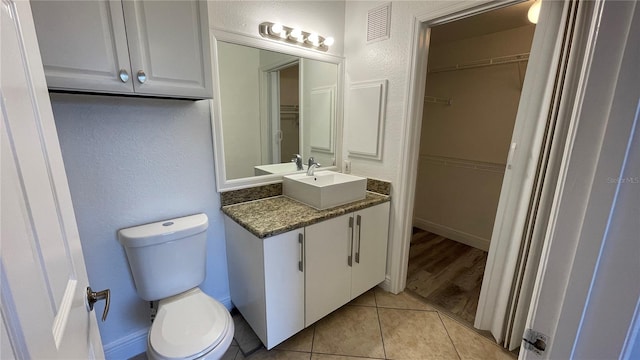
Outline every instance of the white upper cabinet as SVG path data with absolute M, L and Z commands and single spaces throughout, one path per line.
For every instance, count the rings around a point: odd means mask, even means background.
M 206 1 L 152 1 L 123 0 L 123 5 L 131 63 L 133 86 L 136 93 L 152 95 L 176 95 L 188 97 L 211 98 L 211 69 Z
M 48 86 L 50 89 L 193 98 L 212 98 L 210 53 L 206 1 L 191 0 L 171 1 L 150 1 L 134 0 L 112 1 L 54 1 L 36 0 L 31 3 Z
M 122 70 L 130 74 L 129 53 L 127 45 L 121 1 L 32 1 L 31 5 L 42 59 L 48 87 L 55 89 L 95 91 L 100 92 L 133 93 L 133 88 L 130 78 L 126 83 L 120 80 L 118 73 Z

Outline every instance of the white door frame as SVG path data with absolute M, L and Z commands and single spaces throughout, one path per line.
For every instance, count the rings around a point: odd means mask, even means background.
M 507 165 L 501 193 L 485 276 L 489 274 L 491 281 L 483 281 L 484 300 L 478 307 L 476 326 L 483 329 L 491 329 L 501 335 L 503 322 L 494 322 L 500 312 L 503 321 L 509 301 L 509 295 L 520 244 L 513 241 L 514 237 L 520 240 L 535 177 L 535 172 L 554 84 L 562 34 L 558 21 L 564 8 L 560 2 L 549 2 L 552 6 L 544 6 L 536 30 L 528 69 L 538 69 L 536 77 L 529 76 L 525 81 L 519 107 L 513 142 L 517 143 L 517 150 L 512 149 L 509 157 L 511 161 Z M 493 2 L 470 8 L 468 4 L 458 4 L 414 18 L 409 97 L 409 103 L 406 110 L 408 121 L 403 132 L 403 157 L 399 200 L 402 240 L 394 244 L 391 255 L 390 290 L 398 293 L 405 288 L 413 215 L 422 116 L 430 32 L 430 27 L 520 2 L 521 1 Z M 507 214 L 520 214 L 516 217 L 504 216 Z
M 638 334 L 633 332 L 638 320 L 640 303 L 640 283 L 636 280 L 640 269 L 638 240 L 640 212 L 639 206 L 640 186 L 638 155 L 640 150 L 640 78 L 637 68 L 640 57 L 640 7 L 636 2 L 620 1 L 595 1 L 585 19 L 584 32 L 588 35 L 581 81 L 578 85 L 571 115 L 571 125 L 552 213 L 526 326 L 548 336 L 547 350 L 541 357 L 528 351 L 521 351 L 521 359 L 618 358 L 631 358 L 631 348 Z
M 301 63 L 300 59 L 287 59 L 260 67 L 259 70 L 259 80 L 261 104 L 260 105 L 261 127 L 263 143 L 262 156 L 263 164 L 269 164 L 280 163 L 281 156 L 280 151 L 280 140 L 276 141 L 276 136 L 280 130 L 280 107 L 274 105 L 275 101 L 279 105 L 280 101 L 280 94 L 279 71 L 297 64 L 301 68 Z M 298 84 L 302 84 L 302 71 L 299 70 Z M 303 137 L 300 131 L 298 137 Z M 302 148 L 300 146 L 299 153 L 301 154 Z M 300 117 L 300 124 L 303 119 Z M 278 118 L 278 122 L 273 120 Z M 302 85 L 298 88 L 302 89 Z

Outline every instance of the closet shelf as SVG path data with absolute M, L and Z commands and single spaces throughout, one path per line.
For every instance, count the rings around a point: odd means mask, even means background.
M 479 60 L 471 62 L 460 64 L 429 69 L 427 73 L 433 73 L 451 71 L 461 70 L 473 68 L 483 67 L 528 61 L 530 53 L 521 53 L 523 54 L 518 54 Z

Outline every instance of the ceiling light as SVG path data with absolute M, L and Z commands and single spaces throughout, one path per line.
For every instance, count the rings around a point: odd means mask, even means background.
M 527 16 L 529 21 L 534 24 L 537 24 L 539 17 L 540 10 L 541 6 L 541 0 L 536 0 L 531 6 L 528 11 L 528 12 Z

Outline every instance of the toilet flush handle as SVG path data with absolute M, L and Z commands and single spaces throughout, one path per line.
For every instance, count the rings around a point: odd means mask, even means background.
M 95 292 L 92 291 L 91 287 L 87 287 L 87 300 L 89 307 L 89 311 L 92 311 L 95 303 L 100 300 L 104 300 L 106 301 L 102 316 L 103 323 L 106 319 L 108 314 L 110 303 L 110 289 L 106 289 L 101 291 Z

